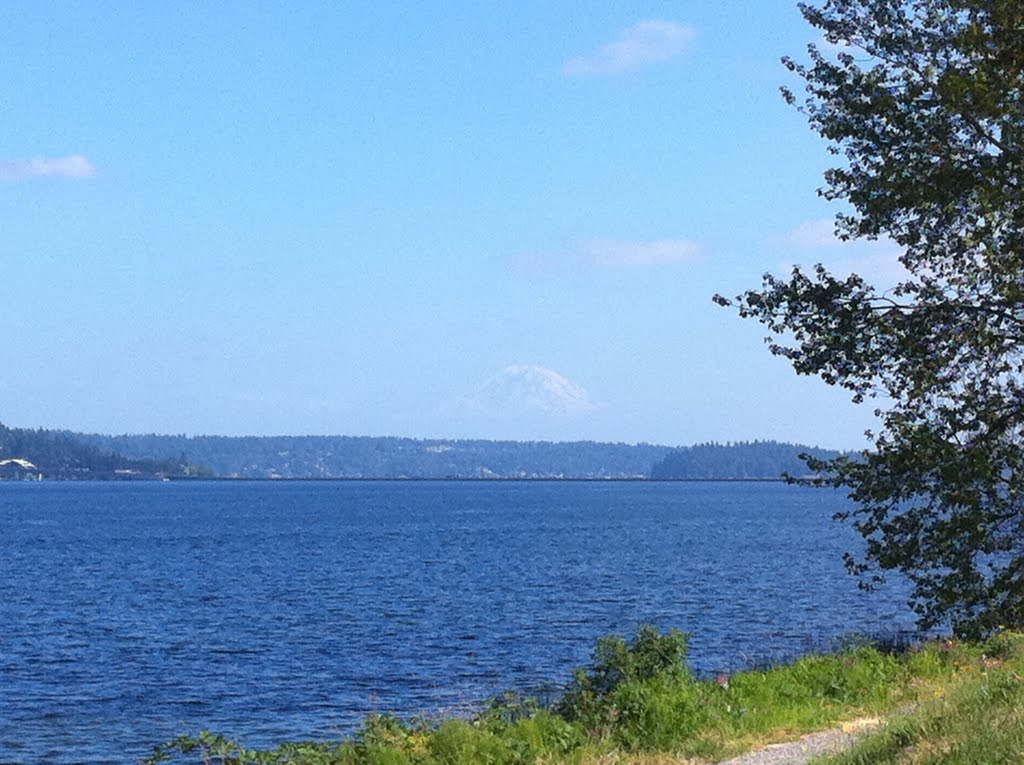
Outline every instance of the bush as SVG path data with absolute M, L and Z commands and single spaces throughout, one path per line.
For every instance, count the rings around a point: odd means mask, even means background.
M 427 745 L 429 752 L 437 762 L 447 765 L 501 765 L 514 762 L 516 758 L 513 752 L 503 740 L 484 728 L 472 725 L 464 720 L 450 720 L 441 724 L 430 737 Z
M 672 675 L 664 675 L 650 679 L 623 683 L 603 701 L 602 732 L 610 737 L 621 747 L 631 751 L 673 751 L 683 742 L 691 738 L 707 719 L 702 702 L 703 692 L 700 685 Z
M 543 755 L 554 755 L 559 758 L 564 757 L 586 744 L 586 734 L 581 726 L 570 722 L 549 711 L 539 710 L 530 717 L 521 719 L 506 732 L 506 739 L 517 763 L 534 763 Z
M 650 691 L 645 685 L 657 681 L 676 685 L 692 681 L 686 661 L 688 636 L 675 628 L 664 635 L 651 625 L 641 625 L 631 644 L 617 635 L 599 638 L 591 667 L 576 670 L 574 678 L 556 709 L 567 720 L 580 722 L 596 737 L 605 734 L 610 727 L 625 719 L 636 725 L 640 716 L 639 711 Z

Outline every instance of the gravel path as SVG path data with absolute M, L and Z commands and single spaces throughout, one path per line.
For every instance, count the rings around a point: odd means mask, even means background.
M 805 765 L 814 756 L 839 752 L 851 746 L 854 741 L 866 732 L 881 726 L 881 721 L 877 718 L 861 718 L 844 724 L 839 728 L 808 734 L 795 741 L 769 745 L 763 748 L 715 765 Z

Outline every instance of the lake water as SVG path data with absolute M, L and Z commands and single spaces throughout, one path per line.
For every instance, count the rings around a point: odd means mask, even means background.
M 840 554 L 858 542 L 851 529 L 829 520 L 844 500 L 833 493 L 767 483 L 524 482 L 347 482 L 0 483 L 0 763 L 135 762 L 163 740 L 207 728 L 241 738 L 249 746 L 343 735 L 369 712 L 455 713 L 508 688 L 531 689 L 566 682 L 572 667 L 585 663 L 598 635 L 631 633 L 643 622 L 691 631 L 691 665 L 699 672 L 714 672 L 799 653 L 848 632 L 878 633 L 912 625 L 903 592 L 861 593 L 842 568 Z

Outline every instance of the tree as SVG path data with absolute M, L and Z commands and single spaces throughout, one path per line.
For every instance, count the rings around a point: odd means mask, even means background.
M 923 628 L 948 622 L 959 635 L 978 635 L 1002 625 L 1024 625 L 1024 344 L 1024 4 L 1019 0 L 827 0 L 820 7 L 799 6 L 808 23 L 822 32 L 828 47 L 809 46 L 809 63 L 783 59 L 785 66 L 805 81 L 805 99 L 783 88 L 783 96 L 802 111 L 838 159 L 818 194 L 842 204 L 835 231 L 842 240 L 887 237 L 899 246 L 906 278 L 885 292 L 856 275 L 838 279 L 819 265 L 809 273 L 796 268 L 787 279 L 766 275 L 761 289 L 717 301 L 770 327 L 770 351 L 788 359 L 798 373 L 819 375 L 825 382 L 847 388 L 858 403 L 875 396 L 879 425 L 860 457 L 807 461 L 821 475 L 814 483 L 846 489 L 855 509 L 843 515 L 867 541 L 863 555 L 847 556 L 847 566 L 869 588 L 889 570 L 903 571 L 915 585 L 911 603 Z

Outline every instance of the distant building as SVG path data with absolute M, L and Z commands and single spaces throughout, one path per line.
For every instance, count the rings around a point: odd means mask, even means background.
M 21 458 L 10 458 L 8 459 L 0 460 L 0 480 L 42 480 L 42 473 L 37 466 L 25 459 Z

